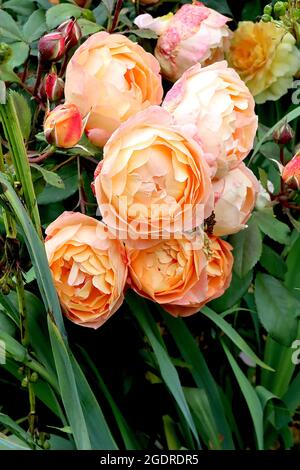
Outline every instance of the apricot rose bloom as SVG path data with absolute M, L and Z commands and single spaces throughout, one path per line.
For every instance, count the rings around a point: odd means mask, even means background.
M 288 88 L 291 88 L 293 83 L 293 77 L 300 68 L 300 52 L 296 45 L 296 41 L 293 35 L 277 24 L 270 22 L 267 23 L 263 22 L 253 23 L 249 21 L 239 22 L 238 28 L 234 33 L 230 48 L 228 55 L 228 60 L 230 64 L 239 74 L 249 88 L 257 103 L 263 103 L 268 100 L 277 100 L 287 92 Z
M 159 36 L 155 51 L 155 55 L 161 65 L 162 73 L 168 80 L 175 81 L 182 76 L 184 71 L 197 63 L 204 65 L 208 65 L 217 61 L 224 59 L 224 50 L 228 50 L 231 33 L 226 23 L 231 20 L 214 10 L 206 7 L 200 2 L 195 2 L 192 4 L 185 4 L 174 15 L 171 13 L 162 17 L 154 18 L 148 14 L 139 15 L 134 22 L 140 28 L 147 28 L 156 32 Z
M 78 109 L 74 104 L 64 104 L 58 106 L 48 113 L 47 113 L 44 125 L 44 134 L 46 139 L 49 143 L 61 148 L 71 148 L 79 142 L 82 136 L 84 129 L 84 122 Z
M 129 237 L 138 243 L 137 238 L 147 240 L 164 236 L 169 237 L 171 233 L 192 229 L 198 226 L 211 214 L 213 206 L 213 194 L 209 171 L 201 145 L 174 127 L 169 113 L 158 106 L 153 106 L 128 120 L 112 136 L 104 148 L 104 156 L 95 173 L 94 189 L 103 220 L 118 237 L 125 240 Z
M 189 126 L 194 136 L 202 145 L 204 150 L 209 157 L 209 163 L 212 169 L 213 174 L 220 178 L 237 165 L 248 155 L 252 148 L 257 128 L 257 117 L 254 111 L 254 100 L 247 87 L 234 70 L 228 67 L 226 60 L 203 68 L 198 64 L 186 71 L 167 94 L 162 106 L 171 113 L 178 125 L 184 127 Z
M 55 285 L 64 313 L 72 322 L 87 327 L 98 328 L 121 306 L 124 297 L 123 292 L 127 277 L 127 270 L 126 259 L 123 246 L 119 241 L 112 238 L 103 223 L 80 213 L 65 212 L 47 228 L 45 246 L 49 264 Z
M 100 32 L 93 35 L 79 47 L 69 62 L 66 73 L 65 96 L 67 102 L 76 104 L 80 110 L 83 116 L 90 113 L 86 128 L 87 136 L 95 145 L 103 146 L 113 131 L 131 116 L 151 105 L 161 103 L 163 92 L 161 81 L 159 64 L 155 57 L 145 51 L 142 47 L 120 34 L 109 34 L 105 32 Z
M 256 198 L 259 191 L 259 184 L 254 174 L 242 162 L 237 168 L 230 170 L 224 178 L 213 182 L 213 187 L 215 195 L 215 206 L 214 210 L 216 223 L 213 230 L 214 234 L 218 236 L 223 236 L 232 234 L 244 229 L 249 218 L 254 208 L 256 202 Z
M 129 263 L 129 274 L 131 286 L 137 293 L 160 304 L 166 311 L 175 316 L 188 316 L 197 312 L 206 303 L 214 298 L 221 296 L 229 285 L 231 278 L 233 259 L 231 252 L 231 246 L 226 242 L 215 237 L 206 237 L 203 244 L 203 236 L 196 233 L 192 236 L 182 235 L 182 237 L 159 241 L 153 246 L 142 249 L 127 248 Z

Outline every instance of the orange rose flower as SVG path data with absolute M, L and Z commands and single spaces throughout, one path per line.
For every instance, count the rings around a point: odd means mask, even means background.
M 100 210 L 104 221 L 117 236 L 125 240 L 131 238 L 136 246 L 142 240 L 165 237 L 169 238 L 170 233 L 186 231 L 199 226 L 212 212 L 213 195 L 209 169 L 200 146 L 195 141 L 172 126 L 172 119 L 168 112 L 159 107 L 153 106 L 131 118 L 114 133 L 104 149 L 104 159 L 96 170 L 94 188 Z
M 47 236 L 45 246 L 50 267 L 59 298 L 65 314 L 70 320 L 77 324 L 88 327 L 97 328 L 103 324 L 121 305 L 124 297 L 123 292 L 127 277 L 127 269 L 125 253 L 123 246 L 119 241 L 112 238 L 104 224 L 92 218 L 79 213 L 65 212 L 49 226 L 46 231 Z
M 211 236 L 204 239 L 199 233 L 192 236 L 183 235 L 179 239 L 161 240 L 153 246 L 142 249 L 127 248 L 129 263 L 129 271 L 131 286 L 137 293 L 160 304 L 166 311 L 175 316 L 188 316 L 197 312 L 209 301 L 222 295 L 230 284 L 232 273 L 233 257 L 231 253 L 231 246 L 226 242 L 216 237 Z
M 151 105 L 161 103 L 163 92 L 158 61 L 151 54 L 146 52 L 142 47 L 120 34 L 109 34 L 104 31 L 93 35 L 79 47 L 69 62 L 66 73 L 65 95 L 66 101 L 77 105 L 83 115 L 90 113 L 86 128 L 87 136 L 95 145 L 103 146 L 113 131 L 131 116 Z

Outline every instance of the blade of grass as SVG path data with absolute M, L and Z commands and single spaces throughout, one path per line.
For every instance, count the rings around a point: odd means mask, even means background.
M 264 448 L 263 419 L 263 412 L 261 404 L 257 394 L 245 375 L 244 374 L 223 340 L 221 340 L 221 343 L 238 383 L 246 401 L 253 421 L 257 443 L 258 450 L 263 450 Z
M 148 339 L 154 351 L 160 370 L 163 379 L 170 392 L 173 396 L 188 424 L 198 445 L 200 444 L 195 424 L 192 418 L 190 410 L 186 401 L 178 375 L 175 367 L 171 361 L 166 349 L 161 345 L 161 339 L 158 339 L 158 332 L 157 327 L 154 331 L 152 324 L 152 318 L 146 303 L 141 297 L 137 297 L 133 292 L 127 292 L 126 300 L 133 314 L 137 320 Z
M 216 383 L 195 340 L 183 320 L 178 318 L 175 318 L 166 313 L 161 309 L 159 309 L 166 324 L 185 362 L 192 366 L 188 369 L 193 377 L 197 387 L 205 392 L 215 423 L 214 429 L 224 438 L 223 443 L 223 449 L 234 449 L 231 432 L 227 422 L 223 407 Z
M 218 326 L 231 340 L 237 347 L 254 361 L 258 365 L 265 369 L 271 371 L 275 371 L 271 367 L 263 362 L 252 350 L 241 336 L 236 332 L 232 326 L 219 315 L 208 307 L 203 307 L 201 312 Z

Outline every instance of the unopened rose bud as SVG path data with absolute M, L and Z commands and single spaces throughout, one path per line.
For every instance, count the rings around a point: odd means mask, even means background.
M 8 44 L 4 43 L 0 43 L 0 65 L 4 64 L 8 62 L 12 55 L 12 50 L 10 46 Z
M 272 15 L 272 13 L 273 9 L 272 4 L 269 4 L 265 6 L 263 11 L 264 13 L 264 14 L 268 15 Z
M 277 144 L 282 145 L 286 145 L 292 140 L 294 136 L 294 132 L 290 125 L 288 123 L 284 123 L 274 131 L 273 135 L 273 139 Z
M 66 52 L 65 43 L 65 37 L 61 32 L 57 31 L 58 32 L 54 32 L 44 35 L 39 41 L 38 48 L 40 56 L 41 62 L 54 62 L 60 60 Z
M 282 179 L 286 185 L 290 187 L 292 189 L 299 190 L 300 188 L 300 153 L 297 153 L 292 159 L 284 168 L 282 172 Z
M 48 113 L 44 125 L 44 134 L 47 141 L 52 145 L 63 148 L 71 148 L 79 142 L 82 136 L 84 129 L 84 123 L 77 107 L 73 104 L 64 104 L 58 106 L 52 111 Z
M 77 45 L 80 40 L 82 36 L 81 28 L 78 24 L 76 19 L 72 18 L 62 23 L 56 30 L 60 32 L 64 35 L 66 47 L 68 50 Z
M 46 76 L 44 80 L 44 88 L 46 96 L 51 102 L 58 101 L 63 98 L 64 90 L 64 81 L 53 72 L 52 72 L 47 75 Z

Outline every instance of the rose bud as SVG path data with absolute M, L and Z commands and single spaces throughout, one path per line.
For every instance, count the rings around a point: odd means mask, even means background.
M 299 190 L 300 188 L 300 153 L 297 153 L 292 159 L 284 168 L 282 172 L 282 179 L 286 185 L 290 187 L 292 189 Z
M 78 24 L 76 19 L 72 18 L 62 23 L 56 30 L 60 32 L 64 35 L 65 39 L 66 49 L 68 50 L 77 45 L 80 40 L 82 36 L 81 28 Z
M 53 62 L 58 61 L 62 58 L 66 51 L 65 46 L 65 39 L 63 33 L 59 32 L 53 32 L 45 35 L 39 40 L 38 47 L 40 58 L 42 62 L 46 62 L 50 61 Z
M 58 101 L 63 98 L 64 90 L 64 82 L 60 77 L 59 78 L 55 72 L 50 72 L 52 73 L 47 74 L 44 80 L 44 88 L 46 96 L 51 102 Z
M 273 139 L 277 144 L 282 145 L 286 145 L 292 140 L 294 136 L 294 132 L 290 125 L 287 122 L 276 128 L 273 134 Z
M 75 105 L 66 103 L 62 105 L 57 106 L 53 111 L 49 112 L 44 123 L 44 134 L 47 141 L 51 144 L 63 148 L 73 148 L 80 140 L 84 130 L 84 122 L 78 109 Z

